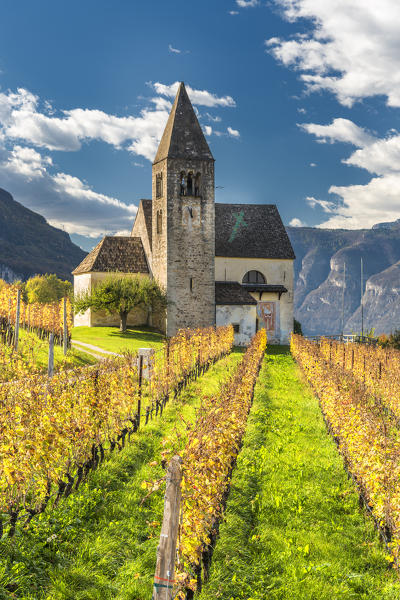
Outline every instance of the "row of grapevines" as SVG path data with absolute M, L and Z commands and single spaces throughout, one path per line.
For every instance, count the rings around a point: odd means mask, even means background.
M 39 371 L 34 359 L 35 345 L 33 340 L 28 339 L 20 343 L 20 349 L 17 353 L 13 348 L 13 347 L 7 344 L 0 343 L 0 385 L 12 379 L 21 379 Z
M 400 351 L 393 349 L 385 349 L 362 344 L 351 343 L 347 344 L 323 339 L 320 342 L 320 350 L 325 359 L 345 370 L 350 371 L 358 381 L 362 382 L 377 397 L 400 418 Z
M 328 424 L 336 438 L 340 450 L 345 459 L 348 469 L 359 485 L 360 489 L 378 524 L 391 538 L 390 544 L 394 559 L 398 562 L 400 543 L 400 432 L 393 414 L 385 409 L 368 388 L 340 367 L 327 361 L 317 344 L 305 339 L 300 336 L 292 335 L 291 348 L 293 354 L 315 391 Z
M 51 332 L 54 333 L 56 341 L 61 343 L 63 336 L 64 310 L 64 300 L 57 302 L 43 304 L 39 303 L 25 303 L 21 298 L 20 311 L 20 325 L 29 330 L 34 331 L 41 337 L 47 337 Z M 4 284 L 0 290 L 0 317 L 7 320 L 10 324 L 15 325 L 17 312 L 17 304 L 18 286 L 11 284 Z M 67 325 L 69 337 L 72 327 L 72 312 L 70 300 L 67 298 Z
M 223 510 L 223 500 L 230 483 L 230 474 L 236 457 L 239 451 L 253 397 L 254 388 L 266 346 L 266 334 L 263 328 L 255 336 L 233 375 L 222 388 L 216 397 L 204 398 L 195 423 L 188 428 L 188 442 L 183 452 L 182 509 L 178 555 L 177 576 L 181 590 L 176 598 L 184 598 L 187 589 L 196 590 L 196 577 L 199 573 L 202 560 L 206 560 L 207 553 Z
M 63 495 L 68 495 L 80 482 L 87 472 L 101 462 L 106 449 L 123 446 L 126 436 L 137 429 L 139 421 L 138 406 L 143 416 L 164 405 L 169 394 L 192 375 L 191 368 L 197 373 L 222 355 L 230 352 L 233 342 L 233 330 L 231 326 L 181 332 L 171 340 L 165 350 L 156 354 L 153 376 L 140 387 L 137 356 L 130 355 L 103 362 L 97 366 L 59 372 L 50 380 L 43 376 L 34 374 L 0 387 L 0 513 L 7 513 L 10 517 L 12 534 L 18 515 L 42 512 L 51 497 L 57 501 Z

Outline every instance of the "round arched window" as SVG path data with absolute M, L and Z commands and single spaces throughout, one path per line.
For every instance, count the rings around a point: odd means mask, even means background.
M 245 284 L 265 284 L 266 280 L 264 276 L 261 272 L 255 270 L 251 270 L 246 273 L 243 278 L 242 283 Z

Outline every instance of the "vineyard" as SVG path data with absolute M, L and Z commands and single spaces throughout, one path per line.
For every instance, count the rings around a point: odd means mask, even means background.
M 82 479 L 104 459 L 105 451 L 124 446 L 126 437 L 137 430 L 142 417 L 146 422 L 161 413 L 171 393 L 178 394 L 191 378 L 195 378 L 215 361 L 230 351 L 233 341 L 232 327 L 224 327 L 216 330 L 212 328 L 189 332 L 183 331 L 169 341 L 161 352 L 157 353 L 153 368 L 153 374 L 145 384 L 140 380 L 137 356 L 128 356 L 105 362 L 93 369 L 60 372 L 49 381 L 46 377 L 34 374 L 23 379 L 11 381 L 0 390 L 0 458 L 0 511 L 10 516 L 7 524 L 8 536 L 14 535 L 18 518 L 27 524 L 33 516 L 44 511 L 49 502 L 57 504 L 62 496 L 67 496 L 80 485 Z
M 17 286 L 12 284 L 4 284 L 0 289 L 0 338 L 4 344 L 13 345 L 15 338 L 15 324 L 17 320 L 17 313 L 19 310 L 19 325 L 28 331 L 33 332 L 41 339 L 48 338 L 52 332 L 55 343 L 62 345 L 64 338 L 64 323 L 67 329 L 68 343 L 72 326 L 72 313 L 71 304 L 68 298 L 64 301 L 48 303 L 44 304 L 35 302 L 33 303 L 27 303 L 20 299 L 18 309 L 18 300 L 21 296 Z M 66 310 L 65 321 L 64 320 L 64 306 Z
M 333 341 L 321 340 L 319 346 L 321 353 L 327 362 L 352 374 L 355 379 L 362 384 L 378 399 L 400 419 L 400 351 L 393 349 L 384 349 L 380 347 L 372 347 L 367 345 L 350 343 L 346 344 Z
M 392 558 L 398 566 L 400 543 L 400 432 L 398 423 L 400 379 L 398 352 L 350 345 L 346 348 L 344 344 L 334 344 L 324 341 L 319 345 L 298 336 L 292 336 L 292 352 L 315 391 L 328 424 L 337 441 L 339 449 L 345 459 L 346 466 L 358 485 L 366 506 L 372 513 L 392 554 Z
M 390 600 L 400 597 L 400 586 L 387 567 L 397 564 L 400 532 L 397 510 L 400 446 L 394 398 L 390 404 L 389 388 L 395 392 L 398 354 L 355 345 L 317 344 L 293 335 L 292 352 L 314 389 L 325 418 L 357 487 L 347 478 L 338 452 L 325 428 L 317 401 L 297 375 L 297 368 L 287 350 L 270 348 L 265 359 L 266 331 L 258 331 L 245 353 L 233 348 L 232 327 L 180 331 L 148 358 L 128 353 L 86 368 L 59 371 L 50 379 L 18 362 L 18 354 L 3 346 L 3 354 L 15 362 L 14 377 L 4 377 L 0 392 L 0 493 L 2 529 L 0 547 L 0 597 L 42 600 L 90 598 L 127 600 L 155 598 L 243 600 L 270 597 L 276 600 L 313 598 L 349 600 L 354 597 Z M 161 551 L 170 532 L 169 512 L 164 510 L 169 487 L 174 485 L 169 468 L 178 456 L 180 502 L 175 522 L 176 549 L 173 568 Z M 365 519 L 358 506 L 358 488 L 386 539 L 391 559 L 379 542 L 371 519 Z

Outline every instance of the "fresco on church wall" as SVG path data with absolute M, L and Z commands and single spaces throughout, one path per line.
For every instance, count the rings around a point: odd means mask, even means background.
M 259 302 L 257 305 L 257 316 L 260 322 L 261 326 L 265 327 L 266 331 L 275 333 L 276 329 L 276 302 L 265 301 L 267 302 Z

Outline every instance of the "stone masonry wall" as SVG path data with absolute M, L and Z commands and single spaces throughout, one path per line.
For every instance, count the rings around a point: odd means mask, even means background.
M 203 327 L 215 324 L 215 220 L 214 197 L 214 164 L 212 160 L 180 159 L 167 159 L 153 166 L 153 249 L 152 264 L 154 277 L 167 288 L 168 305 L 167 310 L 167 335 L 174 335 L 179 328 L 192 327 Z M 180 175 L 181 171 L 188 172 L 201 173 L 200 197 L 180 196 Z M 156 175 L 159 171 L 163 173 L 163 198 L 156 198 Z M 157 210 L 162 210 L 163 220 L 162 233 L 157 233 Z

